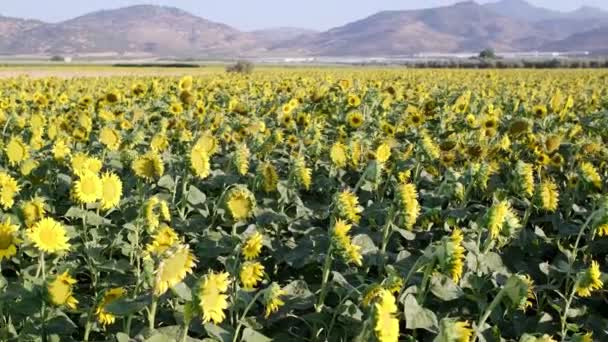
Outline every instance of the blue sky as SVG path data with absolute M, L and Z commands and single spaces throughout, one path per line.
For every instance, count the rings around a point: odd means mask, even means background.
M 337 26 L 369 15 L 381 10 L 389 10 L 412 9 L 453 4 L 456 0 L 279 0 L 147 0 L 129 0 L 0 0 L 0 15 L 32 18 L 55 22 L 74 17 L 95 10 L 120 7 L 143 3 L 174 6 L 211 20 L 224 23 L 245 30 L 284 26 L 302 27 L 322 30 Z M 608 8 L 607 0 L 528 0 L 535 5 L 560 10 L 572 10 L 584 5 Z M 477 2 L 491 2 L 486 0 L 481 0 Z

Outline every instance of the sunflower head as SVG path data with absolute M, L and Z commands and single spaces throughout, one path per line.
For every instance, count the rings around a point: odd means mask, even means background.
M 170 288 L 183 281 L 186 276 L 191 273 L 196 263 L 196 259 L 188 246 L 180 244 L 165 252 L 157 268 L 156 273 L 154 291 L 155 296 L 160 296 L 166 292 Z
M 49 253 L 54 253 L 66 251 L 70 248 L 69 239 L 66 231 L 62 224 L 56 221 L 52 218 L 44 218 L 39 221 L 31 228 L 26 232 L 29 239 L 34 245 L 35 247 L 44 252 Z
M 72 278 L 67 271 L 62 274 L 58 275 L 54 280 L 47 284 L 47 288 L 48 298 L 50 302 L 54 305 L 59 306 L 64 306 L 72 310 L 76 309 L 78 302 L 73 296 L 73 285 L 77 283 L 76 279 Z
M 228 191 L 225 197 L 225 204 L 232 217 L 235 221 L 243 221 L 251 218 L 254 214 L 256 207 L 256 200 L 254 194 L 242 185 L 237 185 Z
M 8 259 L 15 255 L 17 251 L 17 244 L 21 242 L 17 235 L 19 227 L 12 224 L 9 218 L 0 224 L 0 263 L 4 259 Z
M 224 310 L 226 310 L 229 306 L 227 291 L 229 286 L 230 280 L 229 274 L 225 272 L 219 273 L 215 273 L 211 272 L 203 277 L 198 287 L 198 303 L 203 316 L 203 322 L 206 323 L 212 321 L 216 324 L 220 324 L 225 318 Z
M 103 187 L 102 180 L 98 176 L 98 175 L 90 171 L 86 170 L 78 174 L 79 178 L 74 184 L 72 191 L 74 196 L 80 203 L 87 204 L 95 203 L 98 200 L 102 198 L 103 192 Z

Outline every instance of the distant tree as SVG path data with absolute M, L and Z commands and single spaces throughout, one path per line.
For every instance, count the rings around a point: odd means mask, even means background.
M 486 49 L 485 49 L 479 53 L 479 58 L 484 59 L 496 59 L 496 55 L 494 50 L 492 48 L 488 48 Z
M 62 56 L 57 55 L 53 56 L 50 59 L 51 62 L 64 62 L 65 60 L 66 59 Z
M 242 61 L 238 61 L 234 64 L 230 65 L 226 67 L 226 71 L 229 73 L 235 73 L 248 74 L 252 72 L 254 68 L 254 64 L 252 62 L 241 60 Z

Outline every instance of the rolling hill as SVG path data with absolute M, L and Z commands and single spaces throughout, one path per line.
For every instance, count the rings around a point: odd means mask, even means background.
M 603 51 L 608 43 L 608 36 L 602 34 L 608 26 L 608 13 L 597 8 L 583 7 L 573 12 L 559 12 L 533 6 L 523 0 L 502 0 L 497 2 L 482 5 L 472 1 L 467 1 L 448 6 L 416 10 L 386 11 L 322 32 L 296 28 L 273 28 L 248 32 L 202 18 L 173 7 L 142 5 L 94 12 L 59 23 L 51 23 L 0 16 L 0 55 L 30 54 L 43 55 L 88 55 L 204 57 L 301 56 L 388 56 L 438 52 L 444 53 L 475 52 L 490 47 L 502 52 L 543 50 L 554 51 L 584 50 Z

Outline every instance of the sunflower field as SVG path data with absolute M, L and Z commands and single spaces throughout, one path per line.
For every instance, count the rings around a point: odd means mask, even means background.
M 605 70 L 487 70 L 479 71 L 329 68 L 309 69 L 261 69 L 248 76 L 216 72 L 191 76 L 146 76 L 71 78 L 6 78 L 0 80 L 0 341 L 246 341 L 433 341 L 438 342 L 505 341 L 608 341 L 608 293 L 605 289 L 608 267 L 608 75 Z

